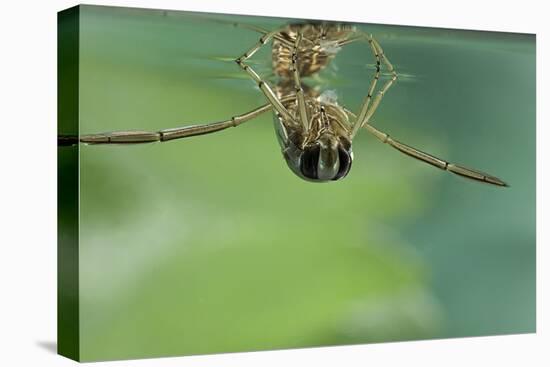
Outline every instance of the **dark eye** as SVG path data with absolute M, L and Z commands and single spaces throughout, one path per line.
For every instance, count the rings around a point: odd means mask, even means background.
M 346 176 L 349 172 L 351 168 L 352 160 L 349 152 L 344 149 L 340 147 L 338 150 L 339 154 L 339 169 L 337 175 L 332 179 L 334 180 L 338 180 Z
M 301 158 L 300 167 L 302 173 L 306 178 L 313 179 L 318 179 L 318 165 L 320 152 L 320 148 L 317 144 L 316 146 L 307 147 L 302 154 Z

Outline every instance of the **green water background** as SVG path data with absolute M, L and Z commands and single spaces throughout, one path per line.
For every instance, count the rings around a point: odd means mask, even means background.
M 309 346 L 533 332 L 535 328 L 535 36 L 525 35 L 376 25 L 359 26 L 374 34 L 402 77 L 384 99 L 373 120 L 375 126 L 406 143 L 449 160 L 489 172 L 507 181 L 512 187 L 504 189 L 471 182 L 419 162 L 385 146 L 364 130 L 353 143 L 355 158 L 350 176 L 336 183 L 315 184 L 299 180 L 286 166 L 275 137 L 271 115 L 266 114 L 235 129 L 175 142 L 134 146 L 80 146 L 80 346 L 83 361 L 300 347 Z M 85 6 L 81 9 L 80 48 L 80 133 L 133 129 L 153 130 L 225 119 L 265 103 L 265 98 L 233 61 L 257 41 L 260 34 L 230 25 L 237 21 L 275 29 L 290 20 Z M 306 83 L 337 92 L 340 103 L 357 112 L 373 73 L 373 59 L 367 44 L 358 43 L 343 48 L 330 68 Z M 270 75 L 270 52 L 267 46 L 250 63 L 264 75 Z

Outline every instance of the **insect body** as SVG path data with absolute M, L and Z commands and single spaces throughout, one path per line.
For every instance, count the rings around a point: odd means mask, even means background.
M 366 129 L 382 142 L 409 156 L 439 168 L 470 179 L 498 186 L 508 186 L 502 180 L 486 173 L 450 163 L 400 142 L 374 127 L 371 120 L 383 97 L 397 80 L 397 73 L 378 43 L 372 36 L 347 25 L 328 23 L 307 23 L 303 24 L 292 24 L 270 32 L 255 28 L 263 34 L 257 43 L 235 60 L 240 67 L 257 85 L 266 98 L 268 103 L 252 111 L 223 121 L 206 124 L 187 126 L 153 132 L 141 131 L 122 131 L 85 135 L 78 137 L 59 136 L 59 145 L 71 145 L 79 142 L 89 144 L 129 144 L 153 142 L 161 142 L 220 131 L 229 127 L 235 127 L 268 111 L 273 111 L 276 130 L 283 155 L 288 165 L 295 174 L 308 181 L 323 182 L 339 180 L 345 177 L 350 171 L 353 158 L 352 143 L 360 129 Z M 327 66 L 342 46 L 354 42 L 363 42 L 368 45 L 374 57 L 376 69 L 358 113 L 354 113 L 342 106 L 327 92 L 320 94 L 304 85 L 301 77 L 315 74 Z M 282 79 L 274 90 L 247 62 L 259 49 L 273 40 L 272 61 L 274 72 Z M 383 67 L 389 76 L 388 80 L 377 89 Z

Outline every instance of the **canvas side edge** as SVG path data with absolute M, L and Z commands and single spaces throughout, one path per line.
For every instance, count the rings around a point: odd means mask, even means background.
M 58 147 L 58 165 L 57 169 L 58 181 L 58 228 L 57 269 L 57 350 L 58 354 L 77 361 L 80 360 L 79 296 L 79 147 L 77 146 Z M 58 13 L 57 78 L 57 90 L 58 134 L 79 135 L 79 44 L 80 6 L 75 6 Z

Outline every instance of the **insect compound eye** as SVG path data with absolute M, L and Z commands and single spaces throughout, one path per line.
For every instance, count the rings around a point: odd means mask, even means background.
M 350 152 L 341 147 L 340 146 L 338 150 L 339 158 L 339 169 L 337 175 L 332 179 L 334 180 L 338 180 L 344 178 L 349 172 L 351 168 L 352 162 L 352 158 Z
M 301 156 L 300 163 L 300 169 L 304 177 L 314 180 L 318 179 L 318 167 L 320 152 L 320 147 L 316 145 L 305 148 Z

